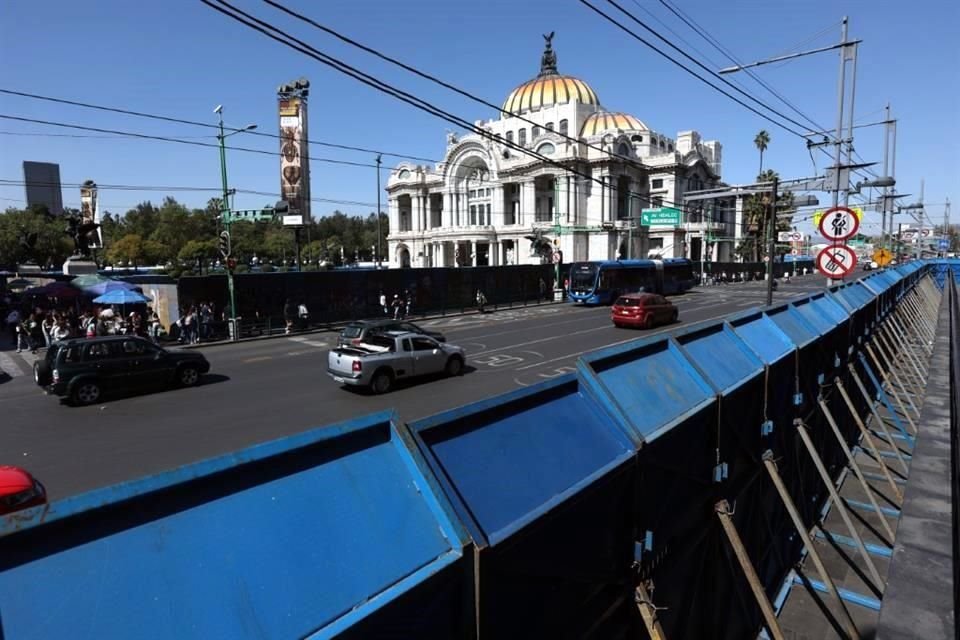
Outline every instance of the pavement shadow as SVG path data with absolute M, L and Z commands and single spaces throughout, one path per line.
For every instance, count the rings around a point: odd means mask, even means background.
M 4 371 L 0 370 L 0 384 L 3 384 L 12 380 L 12 376 L 11 376 L 7 373 Z
M 145 396 L 182 391 L 187 388 L 174 385 L 161 387 L 152 389 L 142 389 L 114 390 L 104 389 L 103 399 L 93 404 L 92 406 L 104 404 L 113 401 Z M 229 381 L 231 377 L 220 374 L 207 373 L 201 376 L 200 381 L 193 388 L 209 386 Z M 60 399 L 61 404 L 68 405 L 73 405 L 69 398 L 64 397 Z M 1 635 L 0 640 L 4 640 Z

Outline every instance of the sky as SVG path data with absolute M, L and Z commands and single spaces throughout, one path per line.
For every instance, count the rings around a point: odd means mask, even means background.
M 276 87 L 302 76 L 310 79 L 310 139 L 436 160 L 442 159 L 449 123 L 385 95 L 233 21 L 197 0 L 128 1 L 6 0 L 0 9 L 0 88 L 216 124 L 215 106 L 222 105 L 226 126 L 257 124 L 260 132 L 277 134 Z M 758 116 L 686 73 L 576 0 L 490 0 L 481 4 L 454 0 L 410 0 L 400 3 L 377 0 L 281 0 L 283 5 L 495 104 L 538 72 L 544 34 L 553 31 L 559 71 L 589 82 L 605 109 L 628 112 L 669 137 L 690 128 L 723 145 L 722 179 L 731 184 L 753 182 L 760 162 L 753 138 L 763 128 L 772 136 L 763 163 L 786 179 L 820 175 L 831 160 L 823 153 L 810 154 L 803 139 Z M 940 224 L 947 197 L 954 203 L 953 221 L 960 221 L 960 162 L 956 147 L 960 134 L 960 3 L 949 0 L 840 0 L 720 3 L 706 0 L 671 0 L 741 63 L 839 43 L 841 18 L 848 15 L 850 38 L 861 39 L 856 80 L 855 123 L 882 121 L 888 102 L 897 121 L 896 189 L 916 201 L 923 181 L 927 216 Z M 220 186 L 220 164 L 213 130 L 0 94 L 0 114 L 201 142 L 213 147 L 152 141 L 0 118 L 0 180 L 22 180 L 22 161 L 59 162 L 62 183 L 74 185 L 87 180 L 142 189 L 100 189 L 101 207 L 116 212 L 170 195 L 191 207 L 202 207 Z M 755 73 L 813 121 L 807 121 L 743 73 L 730 75 L 745 91 L 809 128 L 836 126 L 839 55 L 834 51 L 756 68 Z M 234 4 L 320 49 L 469 121 L 493 118 L 494 110 L 400 70 L 255 0 L 232 0 Z M 374 154 L 311 146 L 312 196 L 345 203 L 313 203 L 315 217 L 337 210 L 361 216 L 374 211 L 378 192 Z M 661 0 L 617 0 L 619 5 L 712 70 L 733 63 L 673 15 Z M 227 161 L 231 188 L 279 194 L 279 157 L 230 150 Z M 854 143 L 857 154 L 882 174 L 884 127 L 857 128 Z M 605 0 L 589 1 L 674 57 L 680 57 Z M 232 145 L 277 152 L 278 140 L 242 133 L 229 138 Z M 24 186 L 0 184 L 0 208 L 24 206 Z M 235 208 L 259 208 L 277 201 L 278 196 L 237 194 Z M 64 205 L 79 207 L 79 188 L 63 187 Z M 879 213 L 868 213 L 863 225 L 867 234 L 879 231 Z M 401 157 L 385 156 L 381 183 Z M 318 157 L 370 165 L 348 166 L 319 162 Z

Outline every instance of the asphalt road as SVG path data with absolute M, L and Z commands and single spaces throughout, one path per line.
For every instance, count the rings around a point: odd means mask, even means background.
M 335 334 L 318 333 L 202 348 L 213 368 L 199 387 L 112 399 L 90 407 L 71 407 L 44 393 L 34 384 L 30 371 L 30 358 L 9 350 L 0 352 L 0 368 L 13 377 L 0 378 L 0 463 L 25 466 L 46 484 L 51 498 L 55 499 L 160 471 L 269 440 L 385 409 L 395 409 L 401 420 L 410 421 L 571 372 L 577 358 L 585 352 L 738 312 L 763 304 L 765 293 L 763 282 L 702 288 L 672 299 L 680 308 L 680 323 L 650 331 L 618 329 L 610 324 L 608 307 L 588 308 L 556 304 L 427 320 L 420 324 L 443 331 L 449 341 L 467 349 L 467 372 L 463 377 L 433 380 L 399 388 L 384 396 L 373 396 L 342 388 L 325 375 L 326 358 Z M 808 275 L 780 285 L 774 300 L 781 301 L 823 288 L 823 277 Z

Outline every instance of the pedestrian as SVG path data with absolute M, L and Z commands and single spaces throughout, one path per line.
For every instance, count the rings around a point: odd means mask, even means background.
M 479 313 L 485 313 L 485 307 L 487 300 L 483 292 L 479 288 L 476 293 L 476 302 L 478 309 Z
M 407 319 L 410 317 L 412 305 L 412 295 L 409 289 L 406 289 L 404 297 L 404 315 Z
M 395 294 L 392 301 L 393 314 L 393 318 L 396 320 L 400 319 L 403 307 L 403 303 L 400 298 L 398 294 Z
M 302 300 L 298 307 L 298 314 L 300 325 L 301 330 L 306 329 L 308 325 L 309 313 L 308 309 L 305 303 Z
M 389 309 L 386 295 L 381 289 L 379 298 L 379 302 L 385 316 L 389 316 Z
M 54 341 L 60 341 L 68 339 L 71 335 L 71 331 L 65 318 L 60 317 L 54 327 L 52 336 Z
M 285 323 L 285 334 L 291 334 L 293 330 L 294 324 L 297 318 L 297 308 L 289 297 L 288 299 L 287 297 L 283 311 Z
M 14 342 L 18 341 L 19 328 L 21 321 L 21 317 L 19 311 L 16 309 L 12 309 L 6 317 L 6 322 L 8 329 L 11 333 L 11 336 Z
M 46 347 L 49 348 L 53 340 L 53 334 L 55 326 L 55 322 L 52 314 L 48 312 L 43 317 L 41 327 L 44 341 Z
M 36 353 L 39 347 L 44 341 L 42 321 L 40 314 L 35 313 L 30 316 L 28 324 L 31 353 Z
M 29 333 L 29 329 L 26 321 L 19 321 L 16 326 L 15 329 L 17 353 L 21 353 L 25 348 L 30 349 Z
M 157 312 L 152 308 L 148 308 L 149 330 L 149 336 L 152 342 L 158 343 L 160 330 L 160 321 Z
M 539 300 L 541 301 L 545 299 L 546 291 L 546 283 L 542 277 L 539 280 Z

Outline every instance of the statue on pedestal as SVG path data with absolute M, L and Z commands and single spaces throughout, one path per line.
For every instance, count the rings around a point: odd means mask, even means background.
M 83 257 L 87 258 L 91 256 L 91 245 L 96 243 L 96 239 L 92 236 L 101 225 L 91 221 L 85 222 L 79 214 L 74 213 L 68 217 L 68 225 L 64 231 L 73 238 L 75 246 L 74 256 Z

